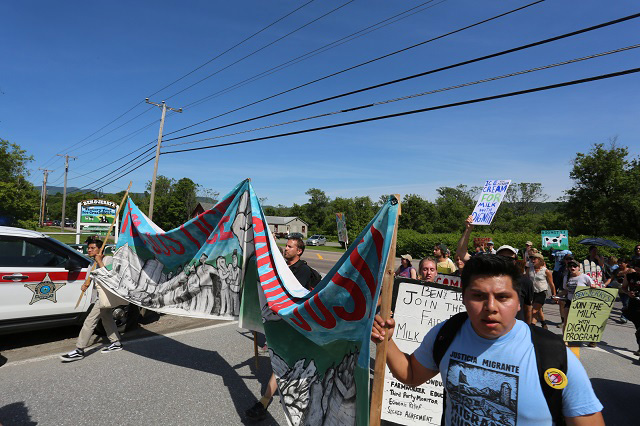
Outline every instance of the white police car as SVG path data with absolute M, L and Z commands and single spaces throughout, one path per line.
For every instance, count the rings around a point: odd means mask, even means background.
M 72 324 L 81 324 L 92 305 L 93 298 L 89 292 L 82 299 L 77 308 L 75 306 L 81 293 L 81 287 L 84 282 L 92 261 L 68 246 L 39 232 L 17 228 L 0 226 L 0 334 L 5 334 Z M 113 313 L 120 332 L 137 321 L 139 310 L 133 305 L 114 308 Z

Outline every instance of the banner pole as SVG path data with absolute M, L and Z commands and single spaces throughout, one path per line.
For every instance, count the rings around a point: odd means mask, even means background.
M 259 359 L 258 348 L 257 337 L 257 333 L 256 331 L 252 331 L 253 336 L 254 350 L 255 366 L 257 371 L 259 368 Z
M 379 426 L 381 421 L 382 402 L 384 385 L 384 380 L 387 352 L 387 338 L 382 343 L 377 344 L 376 351 L 375 364 L 370 406 L 369 424 L 372 426 Z M 381 317 L 385 320 L 391 318 L 391 305 L 393 292 L 395 265 L 397 234 L 399 218 L 401 214 L 400 198 L 400 194 L 394 194 L 399 203 L 395 224 L 382 286 L 381 296 L 380 313 Z
M 116 222 L 116 217 L 118 217 L 124 203 L 128 195 L 130 189 L 132 185 L 132 181 L 131 180 L 119 206 L 116 210 L 116 213 L 113 221 L 106 235 L 105 241 L 102 245 L 99 254 L 102 255 L 107 242 Z M 84 285 L 85 284 L 89 283 L 90 279 L 91 272 L 95 271 L 96 263 L 95 260 L 92 265 L 91 270 L 87 272 L 87 273 Z M 85 290 L 82 290 L 80 295 L 74 308 L 75 309 L 78 307 L 82 299 L 85 294 Z

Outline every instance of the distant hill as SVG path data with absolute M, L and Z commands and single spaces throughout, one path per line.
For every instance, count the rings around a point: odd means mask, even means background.
M 50 196 L 58 194 L 63 194 L 64 187 L 60 186 L 53 186 L 47 185 L 47 195 Z M 80 188 L 71 186 L 67 188 L 67 194 L 78 191 Z M 80 192 L 91 192 L 95 193 L 97 191 L 94 189 L 83 188 Z M 142 193 L 135 193 L 131 192 L 130 195 L 145 195 Z M 39 191 L 41 191 L 41 185 L 34 187 Z M 110 192 L 105 194 L 111 194 Z

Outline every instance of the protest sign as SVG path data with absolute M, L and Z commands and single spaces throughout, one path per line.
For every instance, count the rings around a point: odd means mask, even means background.
M 543 249 L 564 250 L 569 250 L 568 230 L 541 230 L 542 246 Z
M 474 247 L 481 246 L 486 246 L 488 242 L 492 240 L 491 237 L 474 237 L 473 241 L 474 245 Z
M 580 264 L 581 272 L 589 276 L 597 287 L 601 287 L 603 284 L 603 271 L 601 267 L 595 262 L 588 259 L 586 259 Z
M 600 342 L 608 318 L 611 312 L 612 306 L 618 294 L 618 289 L 608 288 L 594 288 L 583 286 L 578 286 L 572 299 L 564 333 L 563 339 L 568 342 Z
M 511 182 L 511 180 L 486 180 L 482 192 L 472 213 L 473 225 L 490 225 L 496 213 L 499 206 L 502 201 Z
M 348 237 L 346 225 L 346 217 L 344 213 L 336 213 L 337 230 L 338 236 L 338 240 L 345 243 L 345 245 L 348 245 Z
M 462 304 L 462 294 L 460 289 L 436 284 L 425 284 L 418 281 L 398 278 L 395 285 L 396 293 L 393 310 L 396 323 L 393 340 L 401 351 L 411 354 L 416 350 L 429 330 L 457 313 L 465 310 Z M 443 386 L 440 374 L 418 387 L 409 387 L 397 381 L 386 367 L 382 413 L 382 419 L 405 425 L 422 425 L 427 424 L 440 425 L 443 407 L 442 402 Z
M 369 425 L 369 390 L 370 338 L 373 319 L 398 218 L 399 200 L 391 196 L 326 276 L 310 292 L 297 280 L 278 248 L 249 179 L 239 184 L 216 205 L 181 226 L 166 232 L 159 228 L 129 199 L 124 210 L 119 242 L 111 265 L 92 272 L 95 282 L 134 304 L 161 312 L 185 316 L 229 320 L 239 317 L 241 327 L 265 332 L 273 368 L 288 423 L 292 425 L 321 424 Z
M 461 280 L 459 276 L 444 274 L 437 274 L 437 275 L 434 281 L 435 283 L 454 287 L 461 287 Z

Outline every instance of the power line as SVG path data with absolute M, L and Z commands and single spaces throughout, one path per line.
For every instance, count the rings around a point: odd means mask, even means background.
M 205 66 L 249 40 L 276 24 L 291 15 L 310 4 L 316 0 L 311 0 L 306 3 L 296 8 L 292 11 L 279 18 L 228 49 L 215 56 L 211 59 L 179 78 L 158 90 L 149 96 L 150 97 L 169 87 L 185 78 Z M 124 116 L 144 102 L 137 102 L 132 107 L 102 127 L 78 142 L 66 148 L 67 151 L 98 133 Z M 53 159 L 57 158 L 57 154 L 46 160 L 45 164 L 50 162 Z M 134 119 L 140 116 L 138 114 Z M 127 123 L 131 121 L 130 119 Z
M 153 141 L 149 143 L 148 143 L 137 149 L 125 155 L 102 166 L 100 167 L 108 167 L 108 166 L 117 162 L 132 154 L 141 149 L 150 145 L 155 145 L 157 141 Z M 86 176 L 95 173 L 95 169 L 91 171 L 71 178 L 68 180 L 71 180 Z M 153 146 L 144 151 L 143 154 L 149 152 L 154 149 L 155 149 L 155 146 Z M 125 163 L 125 165 L 127 164 L 129 163 Z
M 209 118 L 169 133 L 167 135 L 175 133 L 232 113 L 282 95 L 324 80 L 335 76 L 389 57 L 437 40 L 460 32 L 491 21 L 500 18 L 540 3 L 546 0 L 538 0 L 531 3 L 478 22 L 441 35 L 412 45 L 389 53 L 361 63 L 310 81 L 294 87 L 269 96 L 237 108 L 228 111 Z M 200 134 L 198 132 L 190 135 Z M 166 140 L 173 140 L 174 138 Z
M 492 77 L 447 87 L 376 102 L 320 114 L 261 127 L 213 137 L 167 145 L 164 147 L 178 146 L 227 137 L 281 126 L 310 120 L 325 117 L 362 110 L 368 108 L 406 100 L 442 92 L 494 81 L 539 71 L 584 61 L 630 50 L 640 47 L 640 44 L 637 44 L 613 50 L 551 64 Z
M 531 93 L 590 82 L 640 72 L 640 68 L 633 68 L 617 72 L 576 80 L 512 92 L 441 105 L 414 110 L 363 119 L 295 131 L 279 134 L 232 142 L 214 145 L 163 152 L 162 154 L 171 154 L 201 150 L 248 143 L 264 140 L 272 139 L 324 130 L 341 127 L 387 119 L 442 109 L 460 106 Z
M 217 59 L 261 33 L 291 15 L 310 4 L 315 0 L 311 0 L 306 3 L 300 6 L 269 24 L 231 47 L 215 56 L 206 62 L 202 64 L 186 74 L 153 93 L 147 97 L 150 98 L 165 89 L 180 81 Z
M 314 19 L 279 38 L 257 49 L 252 52 L 211 74 L 201 79 L 164 99 L 168 100 L 204 81 L 233 66 L 234 65 L 248 58 L 270 46 L 286 38 L 302 29 L 323 18 L 354 2 L 356 0 L 350 0 L 345 3 Z
M 165 139 L 165 142 L 176 140 L 209 132 L 259 119 L 268 117 L 336 99 L 398 83 L 424 76 L 497 57 L 545 44 L 619 23 L 640 17 L 640 13 L 638 13 L 621 18 L 578 30 L 567 33 L 502 51 L 430 70 L 355 90 L 332 96 L 265 114 L 204 130 L 185 135 Z M 233 111 L 228 112 L 208 119 L 176 131 L 176 132 L 202 123 L 226 114 Z
M 434 4 L 423 8 L 423 6 L 433 2 L 435 0 L 429 0 L 420 4 L 362 29 L 318 48 L 312 50 L 278 65 L 241 81 L 188 104 L 183 108 L 186 109 L 195 106 L 222 95 L 230 92 L 245 85 L 253 82 L 303 61 L 361 37 L 365 35 L 383 28 L 387 26 L 441 4 L 448 0 L 442 0 Z

